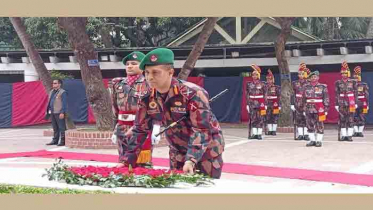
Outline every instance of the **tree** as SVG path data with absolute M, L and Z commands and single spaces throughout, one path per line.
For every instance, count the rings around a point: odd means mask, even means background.
M 275 47 L 276 57 L 281 77 L 281 100 L 282 108 L 281 113 L 279 119 L 279 126 L 291 126 L 292 120 L 291 122 L 290 105 L 290 94 L 292 94 L 291 80 L 289 67 L 287 59 L 285 55 L 285 45 L 287 40 L 291 34 L 291 26 L 293 22 L 296 18 L 294 17 L 276 17 L 275 19 L 281 27 L 281 31 L 277 38 L 275 42 Z
M 211 17 L 209 18 L 208 18 L 194 46 L 183 66 L 178 76 L 179 79 L 187 80 L 187 79 L 189 75 L 192 71 L 194 67 L 196 62 L 201 54 L 210 36 L 213 31 L 218 18 L 216 17 Z
M 373 38 L 373 17 L 370 17 L 368 21 L 369 21 L 369 23 L 366 34 L 366 38 Z
M 88 22 L 87 18 L 81 17 L 59 17 L 57 22 L 67 33 L 69 42 L 72 47 L 81 69 L 82 80 L 85 86 L 87 98 L 95 116 L 97 129 L 100 130 L 110 130 L 114 127 L 114 123 L 112 119 L 112 112 L 109 93 L 105 88 L 102 80 L 102 76 L 100 68 L 98 64 L 98 56 L 90 39 L 86 31 L 87 22 Z
M 34 67 L 40 78 L 47 93 L 49 93 L 52 88 L 52 79 L 40 55 L 31 39 L 30 35 L 26 32 L 26 28 L 24 24 L 20 17 L 10 17 L 10 20 L 17 34 L 23 45 L 26 52 L 30 58 Z

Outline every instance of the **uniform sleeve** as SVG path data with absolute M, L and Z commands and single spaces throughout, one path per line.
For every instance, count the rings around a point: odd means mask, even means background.
M 335 106 L 340 106 L 339 103 L 340 99 L 339 101 L 340 97 L 340 95 L 339 84 L 337 80 L 335 83 Z
M 277 90 L 278 104 L 280 108 L 281 106 L 281 88 L 282 87 L 278 86 Z
M 150 124 L 151 126 L 151 118 L 148 116 L 147 111 L 147 106 L 144 100 L 141 100 L 139 103 L 134 124 L 132 131 L 132 135 L 128 137 L 128 147 L 123 157 L 120 157 L 120 161 L 126 164 L 130 164 L 133 166 L 135 166 L 142 147 L 147 137 L 149 132 L 151 129 Z
M 329 111 L 330 103 L 329 95 L 327 86 L 325 85 L 324 89 L 323 100 L 325 112 L 328 112 Z
M 355 100 L 355 104 L 358 104 L 358 85 L 356 84 L 359 84 L 355 81 L 353 81 L 354 86 L 353 84 L 354 90 Z
M 249 88 L 249 83 L 247 83 L 246 86 L 246 100 L 247 106 L 248 104 L 250 108 L 251 107 L 250 104 L 250 100 L 249 95 L 250 97 Z
M 294 105 L 295 103 L 295 92 L 296 94 L 295 87 L 295 82 L 292 82 L 292 92 L 290 100 L 291 105 Z
M 117 101 L 115 89 L 115 84 L 116 84 L 114 80 L 113 79 L 109 85 L 109 88 L 110 96 L 112 104 L 113 118 L 114 123 L 115 121 L 114 125 L 115 124 L 117 123 L 118 115 L 119 110 L 117 105 Z
M 368 108 L 369 106 L 369 87 L 367 83 L 365 86 L 365 96 L 367 100 L 366 99 L 367 103 Z
M 188 143 L 187 160 L 190 160 L 196 163 L 200 161 L 207 148 L 207 147 L 212 139 L 210 132 L 210 121 L 212 117 L 212 113 L 210 108 L 207 94 L 200 90 L 199 90 L 193 98 L 189 100 L 188 105 L 189 119 L 191 123 L 191 128 L 192 132 Z

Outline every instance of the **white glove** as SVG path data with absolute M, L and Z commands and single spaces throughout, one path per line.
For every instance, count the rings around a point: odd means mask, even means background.
M 113 134 L 111 138 L 112 143 L 115 144 L 117 143 L 117 135 Z
M 295 106 L 293 105 L 291 105 L 291 110 L 294 111 L 295 111 Z
M 338 113 L 339 111 L 339 106 L 335 106 L 335 108 L 337 111 Z
M 279 107 L 279 110 L 281 110 L 281 107 Z
M 158 144 L 161 138 L 160 134 L 158 137 L 154 136 L 160 132 L 160 125 L 156 124 L 155 125 L 154 123 L 152 132 L 151 136 L 152 144 L 155 145 L 153 144 Z
M 303 115 L 306 116 L 306 114 L 307 113 L 303 112 Z
M 328 115 L 328 112 L 325 112 L 325 115 Z
M 358 105 L 356 103 L 355 106 L 356 110 L 358 107 Z
M 265 110 L 267 110 L 267 106 L 265 106 Z
M 250 113 L 250 109 L 248 104 L 246 107 L 248 113 Z

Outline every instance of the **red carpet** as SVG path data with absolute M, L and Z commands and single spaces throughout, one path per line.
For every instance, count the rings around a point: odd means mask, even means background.
M 312 170 L 304 169 L 286 168 L 263 166 L 228 163 L 224 163 L 223 172 L 226 173 L 242 174 L 246 175 L 261 176 L 281 178 L 296 179 L 314 181 L 318 181 L 354 185 L 373 186 L 373 175 L 357 174 L 338 172 L 333 172 Z M 55 152 L 43 150 L 30 152 L 11 153 L 0 154 L 0 159 L 6 158 L 23 157 L 50 158 L 59 158 L 73 160 L 98 161 L 99 162 L 117 162 L 118 158 L 117 155 L 84 153 L 66 152 Z M 153 158 L 153 164 L 157 166 L 169 167 L 169 160 L 165 158 Z

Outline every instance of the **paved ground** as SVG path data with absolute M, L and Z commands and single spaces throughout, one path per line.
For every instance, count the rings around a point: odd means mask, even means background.
M 223 157 L 226 163 L 235 163 L 255 165 L 270 166 L 340 172 L 345 172 L 359 174 L 373 174 L 373 131 L 368 130 L 363 138 L 354 138 L 354 142 L 338 142 L 336 137 L 337 131 L 332 129 L 326 130 L 323 148 L 305 148 L 306 141 L 293 141 L 293 134 L 279 134 L 275 137 L 265 137 L 260 141 L 247 139 L 247 130 L 241 127 L 235 128 L 226 125 L 223 129 L 226 142 L 226 150 Z M 241 175 L 224 173 L 221 180 L 217 181 L 217 185 L 212 188 L 190 188 L 180 187 L 184 190 L 179 189 L 156 191 L 160 192 L 202 192 L 219 193 L 223 192 L 270 193 L 289 193 L 293 192 L 304 193 L 323 193 L 331 192 L 344 193 L 373 192 L 373 188 L 367 187 L 290 179 Z M 42 136 L 43 130 L 51 128 L 47 125 L 21 128 L 5 129 L 0 129 L 0 153 L 34 151 L 44 149 L 58 151 L 63 151 L 110 154 L 117 154 L 117 150 L 97 150 L 71 149 L 66 147 L 44 146 L 51 138 Z M 46 185 L 58 187 L 66 186 L 57 182 L 52 184 L 40 176 L 46 168 L 50 167 L 54 160 L 39 158 L 13 158 L 9 159 L 0 159 L 0 182 L 25 184 L 42 186 Z M 168 158 L 168 147 L 162 147 L 154 149 L 154 157 Z M 155 191 L 145 189 L 116 189 L 115 192 L 128 193 L 150 193 Z M 99 163 L 72 161 L 68 161 L 69 164 L 76 164 L 111 165 L 108 163 Z M 24 178 L 18 174 L 22 171 Z

